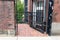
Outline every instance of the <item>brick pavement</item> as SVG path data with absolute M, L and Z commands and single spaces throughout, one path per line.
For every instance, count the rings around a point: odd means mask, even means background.
M 35 37 L 44 36 L 42 37 L 49 36 L 47 34 L 43 34 L 36 30 L 32 28 L 27 24 L 18 24 L 18 36 L 25 37 Z

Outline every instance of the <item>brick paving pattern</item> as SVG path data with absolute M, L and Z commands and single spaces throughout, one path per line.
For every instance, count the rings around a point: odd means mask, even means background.
M 43 34 L 36 30 L 32 28 L 27 24 L 18 24 L 18 36 L 20 36 L 27 37 L 27 36 L 31 37 L 35 37 L 36 35 L 36 37 L 43 36 L 44 37 L 45 36 L 49 36 L 47 34 Z

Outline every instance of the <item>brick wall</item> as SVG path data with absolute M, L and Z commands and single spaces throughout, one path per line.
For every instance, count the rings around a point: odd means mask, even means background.
M 53 22 L 60 22 L 60 0 L 54 0 L 54 5 L 53 16 Z
M 0 30 L 4 31 L 5 29 L 8 33 L 8 29 L 9 31 L 12 30 L 13 32 L 14 28 L 14 2 L 12 1 L 0 1 Z

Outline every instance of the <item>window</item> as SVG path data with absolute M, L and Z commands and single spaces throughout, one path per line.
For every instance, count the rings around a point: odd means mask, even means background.
M 44 2 L 41 1 L 37 2 L 37 7 L 43 7 L 43 3 Z
M 43 1 L 39 1 L 38 3 L 37 1 L 37 10 L 43 10 Z
M 37 2 L 37 4 L 36 15 L 37 19 L 36 17 L 36 22 L 39 24 L 41 24 L 43 20 L 42 21 L 43 17 L 43 5 L 44 5 L 43 1 L 41 1 Z M 39 17 L 39 18 L 38 19 L 38 17 Z
M 36 21 L 37 19 L 36 23 L 41 24 L 42 23 L 42 19 L 43 11 L 41 10 L 36 10 L 36 18 L 37 16 Z M 38 19 L 38 17 L 39 17 L 39 18 Z

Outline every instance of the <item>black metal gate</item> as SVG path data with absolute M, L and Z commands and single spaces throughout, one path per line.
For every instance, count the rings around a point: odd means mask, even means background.
M 29 14 L 31 18 L 30 21 L 30 26 L 43 33 L 48 33 L 46 34 L 51 35 L 51 28 L 52 18 L 53 6 L 53 2 L 54 4 L 53 0 L 42 0 L 44 1 L 41 0 L 37 2 L 37 0 L 33 0 L 33 10 L 32 8 L 33 12 L 29 12 L 31 13 Z M 48 11 L 48 12 L 47 13 L 47 11 Z
M 47 6 L 48 8 L 48 5 L 46 5 L 46 2 L 50 2 L 46 0 L 42 0 L 38 1 L 36 0 L 34 1 L 33 2 L 33 14 L 32 12 L 33 16 L 32 15 L 33 19 L 33 22 L 32 20 L 33 28 L 34 28 L 38 30 L 43 33 L 47 31 L 47 20 L 46 22 L 47 18 L 46 20 L 47 15 L 46 17 L 47 13 L 46 10 L 49 10 L 45 7 Z M 34 9 L 34 7 L 35 7 L 35 8 Z

